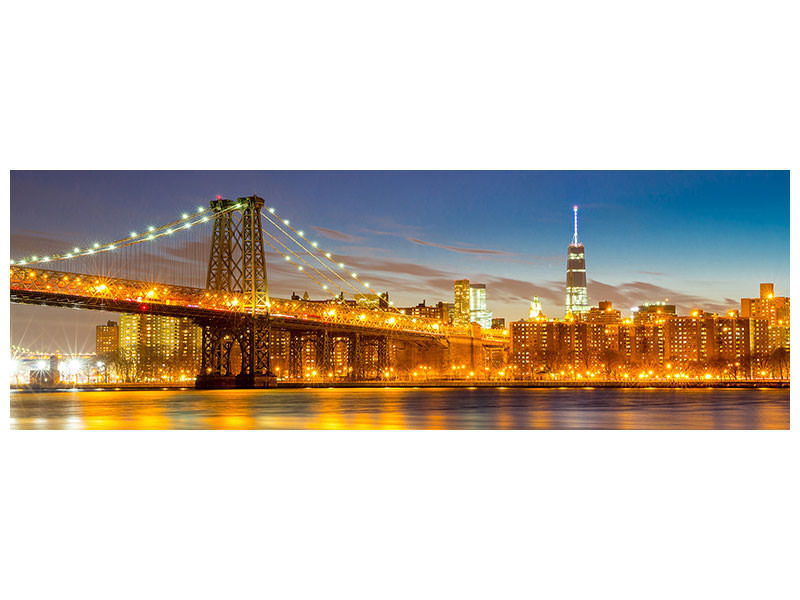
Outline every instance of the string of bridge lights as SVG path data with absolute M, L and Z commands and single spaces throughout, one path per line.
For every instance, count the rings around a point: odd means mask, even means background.
M 361 291 L 349 280 L 343 277 L 338 273 L 332 269 L 306 248 L 267 216 L 262 214 L 262 216 L 272 223 L 280 231 L 312 257 L 327 270 L 357 293 Z M 286 249 L 289 253 L 293 255 L 301 262 L 305 265 L 311 268 L 327 281 L 337 287 L 344 293 L 352 293 L 345 289 L 339 284 L 332 280 L 326 275 L 322 273 L 293 250 L 287 246 L 268 232 L 262 229 L 266 234 Z M 282 256 L 286 261 L 291 261 L 291 257 L 285 254 Z M 327 285 L 323 285 L 323 290 L 328 290 Z M 302 265 L 298 265 L 298 270 L 302 271 Z
M 262 216 L 275 226 L 279 230 L 323 266 L 359 293 L 359 289 L 351 284 L 347 279 L 337 272 L 319 258 L 323 257 L 342 272 L 346 273 L 353 279 L 375 295 L 379 295 L 377 291 L 370 287 L 369 283 L 361 280 L 356 272 L 348 270 L 345 264 L 334 260 L 332 253 L 324 250 L 320 248 L 318 242 L 308 240 L 302 230 L 298 230 L 293 227 L 289 219 L 279 217 L 274 208 L 268 208 L 267 212 L 279 220 L 282 224 L 293 232 L 300 238 L 307 242 L 315 251 L 319 253 L 319 256 L 286 231 L 269 216 L 262 211 Z M 284 254 L 284 260 L 291 262 L 291 256 Z M 395 310 L 393 302 L 389 300 L 388 305 Z M 298 265 L 298 270 L 303 271 L 302 265 Z M 327 286 L 322 285 L 324 290 L 328 290 Z
M 77 246 L 71 251 L 60 254 L 53 254 L 40 257 L 36 255 L 17 260 L 11 260 L 9 264 L 20 266 L 53 262 L 73 259 L 111 251 L 141 243 L 152 241 L 161 237 L 168 236 L 181 230 L 188 229 L 197 224 L 207 222 L 211 218 L 203 207 L 199 207 L 192 213 L 183 213 L 179 219 L 158 227 L 149 226 L 141 233 L 131 231 L 129 236 L 107 243 L 96 242 L 83 248 Z M 237 203 L 219 210 L 216 214 L 228 212 L 241 207 L 241 203 Z

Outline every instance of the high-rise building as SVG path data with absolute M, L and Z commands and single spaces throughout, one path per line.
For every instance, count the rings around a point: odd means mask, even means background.
M 454 303 L 453 324 L 457 326 L 467 326 L 470 322 L 470 282 L 466 279 L 461 280 L 456 280 L 454 284 Z
M 107 321 L 107 325 L 100 325 L 96 326 L 96 354 L 99 356 L 116 352 L 119 348 L 119 328 L 116 321 Z
M 741 298 L 741 316 L 768 320 L 770 326 L 789 326 L 790 316 L 790 302 L 788 297 L 776 297 L 774 293 L 774 283 L 762 283 L 760 286 L 760 298 Z
M 638 324 L 643 323 L 657 323 L 663 321 L 667 318 L 676 315 L 676 305 L 669 305 L 664 302 L 652 302 L 650 303 L 645 303 L 637 307 L 634 311 L 634 323 Z
M 483 328 L 491 328 L 492 312 L 487 310 L 486 292 L 486 288 L 485 284 L 471 284 L 470 289 L 469 302 L 470 322 L 478 323 Z
M 600 301 L 597 307 L 592 307 L 589 311 L 586 317 L 587 321 L 592 323 L 609 324 L 618 324 L 621 320 L 621 312 L 613 307 L 612 303 L 609 301 Z
M 566 300 L 565 304 L 566 312 L 575 315 L 589 311 L 589 307 L 587 289 L 585 251 L 584 245 L 578 241 L 578 232 L 577 217 L 578 207 L 574 205 L 574 232 L 572 241 L 568 248 L 566 283 Z
M 201 342 L 202 338 L 201 329 L 188 318 L 176 318 L 145 314 L 121 314 L 119 324 L 119 353 L 124 369 L 128 371 L 128 377 L 140 380 L 191 379 L 200 371 Z
M 492 318 L 491 325 L 493 329 L 504 329 L 505 327 L 505 318 Z

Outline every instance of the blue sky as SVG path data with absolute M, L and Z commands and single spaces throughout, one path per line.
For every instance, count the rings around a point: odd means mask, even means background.
M 740 297 L 756 296 L 759 282 L 774 281 L 778 295 L 789 293 L 789 175 L 787 171 L 523 172 L 408 172 L 154 172 L 13 172 L 11 180 L 11 257 L 57 251 L 61 246 L 116 239 L 130 230 L 168 222 L 187 209 L 206 204 L 218 194 L 231 198 L 256 193 L 299 228 L 313 235 L 322 246 L 342 257 L 378 289 L 388 289 L 397 306 L 452 299 L 452 279 L 465 277 L 486 284 L 489 307 L 496 315 L 515 320 L 526 315 L 528 298 L 539 295 L 548 316 L 563 316 L 565 251 L 572 235 L 572 205 L 580 206 L 580 238 L 586 247 L 590 303 L 608 299 L 625 310 L 642 301 L 669 298 L 683 312 L 697 306 L 711 311 L 737 307 Z M 65 324 L 63 310 L 13 306 L 11 341 L 50 350 L 68 345 L 93 348 L 93 325 L 104 320 L 107 314 L 71 311 Z M 269 267 L 270 293 L 279 297 L 307 289 L 312 297 L 322 296 L 317 286 L 276 260 Z

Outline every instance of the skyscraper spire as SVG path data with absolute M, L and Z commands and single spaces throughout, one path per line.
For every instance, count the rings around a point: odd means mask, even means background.
M 577 215 L 578 211 L 578 206 L 574 204 L 573 208 L 574 216 L 574 232 L 572 245 L 577 246 L 578 244 L 578 219 Z

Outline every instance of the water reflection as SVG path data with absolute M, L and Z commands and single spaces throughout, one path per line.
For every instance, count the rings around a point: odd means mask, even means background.
M 789 390 L 700 389 L 696 390 L 646 389 L 488 389 L 330 388 L 285 390 L 223 390 L 73 391 L 11 394 L 11 427 L 15 429 L 430 429 L 789 429 Z

